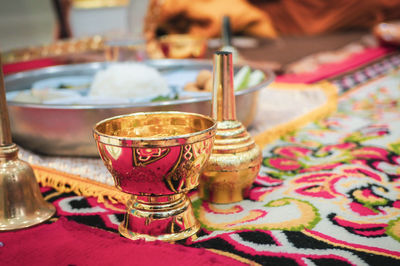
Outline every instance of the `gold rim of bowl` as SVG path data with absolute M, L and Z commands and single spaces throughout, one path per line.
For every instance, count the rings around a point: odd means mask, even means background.
M 103 120 L 99 122 L 94 126 L 93 131 L 94 137 L 96 141 L 101 143 L 115 146 L 132 147 L 163 147 L 180 145 L 194 143 L 205 140 L 215 135 L 217 123 L 215 120 L 208 116 L 196 113 L 171 111 L 165 112 L 159 111 L 161 112 L 141 112 L 111 117 Z M 202 130 L 186 134 L 181 134 L 169 136 L 143 137 L 129 137 L 112 135 L 101 132 L 98 128 L 112 121 L 119 120 L 130 117 L 138 117 L 142 116 L 150 118 L 152 116 L 161 116 L 162 116 L 186 118 L 186 119 L 195 117 L 208 122 L 210 126 Z

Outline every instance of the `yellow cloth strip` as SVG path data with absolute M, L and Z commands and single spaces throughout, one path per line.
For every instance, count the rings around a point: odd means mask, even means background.
M 98 182 L 85 178 L 46 167 L 36 165 L 32 165 L 37 181 L 44 186 L 48 186 L 53 188 L 60 192 L 72 192 L 87 197 L 96 197 L 100 203 L 109 200 L 114 203 L 118 202 L 124 204 L 128 201 L 130 195 L 120 191 L 115 187 Z M 310 112 L 291 121 L 279 125 L 255 136 L 256 143 L 262 148 L 267 144 L 272 142 L 287 133 L 303 126 L 308 123 L 325 117 L 337 109 L 337 90 L 335 86 L 328 82 L 323 82 L 315 85 L 297 84 L 275 83 L 272 86 L 276 89 L 288 89 L 299 90 L 321 89 L 326 93 L 327 99 L 326 103 Z
M 337 88 L 331 83 L 326 81 L 313 85 L 300 84 L 278 83 L 273 83 L 271 86 L 278 89 L 294 89 L 299 90 L 321 89 L 325 92 L 327 99 L 326 103 L 319 107 L 306 114 L 299 117 L 291 121 L 283 123 L 265 131 L 259 134 L 254 137 L 256 143 L 262 148 L 266 145 L 274 141 L 282 136 L 303 126 L 313 121 L 319 120 L 326 117 L 337 109 Z
M 91 180 L 74 175 L 63 172 L 50 168 L 36 165 L 32 165 L 37 181 L 43 185 L 41 186 L 46 186 L 51 187 L 55 189 L 60 192 L 66 193 L 71 192 L 87 197 L 96 197 L 99 202 L 103 202 L 107 199 L 114 203 L 118 203 L 117 202 L 125 204 L 131 196 L 126 193 L 120 191 L 115 187 Z

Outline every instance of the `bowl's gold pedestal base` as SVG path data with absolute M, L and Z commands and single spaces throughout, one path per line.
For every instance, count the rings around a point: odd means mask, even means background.
M 185 193 L 183 193 L 167 196 L 132 196 L 127 205 L 127 211 L 125 215 L 124 221 L 120 224 L 119 229 L 120 234 L 132 240 L 143 239 L 150 241 L 161 240 L 171 242 L 188 238 L 195 234 L 200 229 L 200 225 L 194 215 L 190 200 Z

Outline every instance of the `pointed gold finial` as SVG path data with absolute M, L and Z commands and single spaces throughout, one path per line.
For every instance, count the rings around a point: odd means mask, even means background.
M 211 156 L 201 177 L 199 189 L 202 199 L 215 203 L 229 203 L 241 201 L 248 193 L 250 188 L 260 169 L 262 157 L 260 149 L 255 143 L 241 122 L 236 119 L 235 100 L 233 81 L 233 71 L 232 56 L 231 52 L 220 51 L 215 53 L 214 58 L 212 108 L 212 116 L 217 122 L 217 132 Z

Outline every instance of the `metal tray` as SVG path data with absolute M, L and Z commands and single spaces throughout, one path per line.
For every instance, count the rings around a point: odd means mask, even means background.
M 207 94 L 203 96 L 158 102 L 152 102 L 118 105 L 52 105 L 24 103 L 8 101 L 8 107 L 13 137 L 13 141 L 25 148 L 41 154 L 51 155 L 97 157 L 98 153 L 92 135 L 92 128 L 99 121 L 109 117 L 136 112 L 155 111 L 179 111 L 192 112 L 210 115 L 211 107 L 211 95 Z M 106 67 L 111 63 L 100 62 L 83 64 L 54 66 L 5 76 L 5 85 L 7 91 L 23 90 L 31 88 L 32 82 L 54 77 L 81 75 L 94 75 L 97 71 Z M 257 99 L 258 91 L 273 81 L 274 73 L 264 71 L 266 78 L 263 82 L 253 87 L 235 92 L 238 119 L 247 127 L 251 124 L 255 116 L 257 108 Z M 212 62 L 204 60 L 180 60 L 164 59 L 144 61 L 144 63 L 157 68 L 162 74 L 166 71 L 182 71 L 208 69 L 212 71 Z M 240 67 L 235 67 L 236 72 Z

